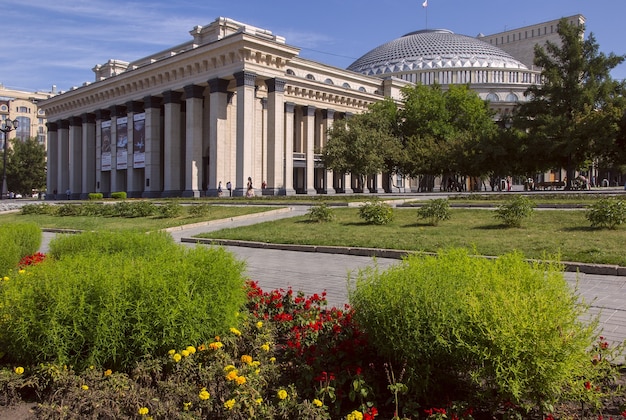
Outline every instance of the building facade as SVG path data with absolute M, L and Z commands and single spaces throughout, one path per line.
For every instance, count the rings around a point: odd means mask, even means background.
M 357 193 L 358 181 L 348 174 L 334 173 L 324 168 L 320 158 L 328 130 L 335 120 L 366 111 L 369 105 L 386 97 L 401 101 L 401 87 L 417 82 L 442 84 L 466 83 L 482 97 L 489 100 L 500 116 L 510 111 L 530 84 L 537 82 L 540 72 L 529 68 L 507 53 L 476 38 L 463 37 L 469 49 L 476 47 L 487 55 L 477 60 L 464 59 L 465 49 L 442 59 L 442 53 L 417 63 L 407 48 L 404 62 L 378 66 L 376 71 L 356 67 L 358 60 L 347 70 L 300 58 L 298 49 L 270 31 L 220 17 L 207 26 L 196 26 L 189 32 L 193 40 L 133 62 L 111 60 L 94 68 L 95 81 L 46 100 L 42 106 L 48 119 L 48 197 L 64 196 L 68 190 L 73 198 L 86 198 L 90 192 L 102 192 L 105 197 L 116 191 L 125 191 L 129 197 L 214 196 L 230 182 L 233 196 L 246 195 L 249 180 L 257 193 L 272 195 Z M 378 174 L 368 177 L 365 192 L 389 192 L 402 181 Z M 401 41 L 422 39 L 419 31 Z M 461 36 L 452 35 L 451 43 L 455 45 Z M 449 31 L 438 31 L 447 39 Z
M 0 120 L 18 120 L 18 128 L 7 135 L 7 140 L 16 137 L 24 141 L 30 138 L 37 138 L 40 144 L 47 145 L 47 140 L 46 118 L 44 110 L 39 105 L 42 101 L 55 95 L 54 89 L 50 92 L 34 92 L 12 89 L 0 84 Z M 4 132 L 0 141 L 0 150 L 3 150 L 5 138 Z

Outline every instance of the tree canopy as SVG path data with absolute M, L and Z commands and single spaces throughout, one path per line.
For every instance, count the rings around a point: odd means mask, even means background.
M 34 189 L 39 190 L 45 189 L 46 181 L 46 153 L 44 145 L 38 142 L 37 138 L 30 138 L 24 141 L 15 138 L 10 140 L 11 145 L 7 151 L 7 166 L 6 170 L 7 180 L 7 187 L 9 191 L 30 195 Z

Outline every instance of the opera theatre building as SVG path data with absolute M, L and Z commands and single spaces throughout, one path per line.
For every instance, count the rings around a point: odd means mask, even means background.
M 48 198 L 60 198 L 69 190 L 73 198 L 86 198 L 90 192 L 102 192 L 106 198 L 113 192 L 125 191 L 129 197 L 193 197 L 217 195 L 218 185 L 224 190 L 230 181 L 233 196 L 245 195 L 249 178 L 257 194 L 275 195 L 352 193 L 358 182 L 350 175 L 326 170 L 320 158 L 330 128 L 335 120 L 366 111 L 369 105 L 388 97 L 401 101 L 401 87 L 413 83 L 449 85 L 467 84 L 492 106 L 498 115 L 506 114 L 521 100 L 527 87 L 539 81 L 539 70 L 532 67 L 532 49 L 535 43 L 555 38 L 557 20 L 489 36 L 470 37 L 445 30 L 416 31 L 372 49 L 345 70 L 299 57 L 299 50 L 271 32 L 226 18 L 219 18 L 207 26 L 196 26 L 190 32 L 192 39 L 188 42 L 133 62 L 111 60 L 94 68 L 95 81 L 59 94 L 41 103 L 48 122 Z M 411 181 L 383 174 L 370 174 L 364 192 L 390 192 L 392 185 L 404 185 L 411 190 Z M 585 18 L 577 14 L 569 19 L 582 24 Z

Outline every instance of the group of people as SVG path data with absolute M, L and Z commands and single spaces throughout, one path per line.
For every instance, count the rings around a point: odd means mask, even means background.
M 246 197 L 254 197 L 255 193 L 251 177 L 248 177 L 246 193 Z M 219 181 L 218 186 L 217 193 L 218 197 L 222 197 L 223 193 L 222 186 L 222 181 Z M 230 197 L 232 197 L 232 185 L 230 181 L 229 180 L 226 184 L 226 188 L 228 191 Z M 262 185 L 264 189 L 266 185 L 265 180 Z

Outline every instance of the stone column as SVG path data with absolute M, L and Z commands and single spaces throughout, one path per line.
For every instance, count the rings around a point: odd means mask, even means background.
M 344 189 L 344 193 L 349 194 L 353 194 L 354 192 L 352 182 L 352 175 L 349 173 L 347 173 L 343 175 L 344 180 L 343 181 Z M 350 118 L 353 115 L 350 113 L 346 113 L 345 116 L 346 119 Z
M 52 162 L 50 163 L 58 162 L 59 145 L 58 128 L 59 124 L 57 123 L 48 122 L 47 125 L 48 134 L 47 139 L 47 162 Z M 46 192 L 46 199 L 57 199 L 53 192 L 58 189 L 58 174 L 61 168 L 54 164 L 48 165 Z M 52 169 L 56 170 L 53 173 Z
M 314 156 L 315 134 L 315 114 L 316 108 L 311 106 L 303 107 L 304 139 L 306 163 L 305 188 L 307 194 L 316 194 L 317 192 L 314 186 Z
M 204 87 L 196 85 L 189 85 L 185 87 L 186 105 L 186 127 L 184 176 L 185 188 L 183 195 L 185 197 L 199 197 L 202 184 L 202 161 L 203 117 L 203 107 Z
M 163 170 L 164 176 L 163 197 L 173 197 L 180 196 L 183 190 L 182 175 L 184 169 L 182 155 L 181 114 L 181 101 L 182 93 L 174 91 L 167 91 L 163 93 L 164 101 L 164 131 Z
M 323 148 L 326 146 L 328 137 L 328 130 L 331 129 L 334 121 L 334 115 L 335 111 L 332 109 L 327 109 L 323 111 L 322 129 L 323 127 L 322 136 L 321 147 Z M 335 194 L 333 171 L 331 170 L 325 170 L 325 176 L 324 189 L 327 194 Z
M 82 176 L 81 199 L 88 199 L 89 193 L 97 191 L 96 190 L 96 123 L 95 114 L 87 113 L 81 116 L 82 124 Z
M 209 99 L 209 147 L 207 195 L 216 197 L 218 184 L 222 180 L 222 187 L 224 195 L 227 195 L 226 184 L 229 181 L 234 182 L 231 178 L 232 174 L 226 164 L 230 159 L 227 153 L 229 148 L 230 140 L 226 129 L 227 124 L 228 91 L 227 89 L 229 81 L 222 79 L 213 79 L 209 81 L 210 96 Z
M 110 106 L 111 120 L 111 157 L 110 186 L 111 192 L 116 192 L 125 191 L 125 179 L 120 177 L 120 173 L 126 174 L 124 172 L 118 171 L 117 147 L 118 133 L 118 118 L 122 118 L 126 117 L 124 107 L 118 105 Z
M 161 99 L 153 96 L 148 96 L 144 98 L 144 107 L 146 115 L 145 120 L 145 171 L 144 169 L 145 182 L 142 197 L 149 198 L 153 198 L 160 197 L 163 189 L 163 179 L 162 162 L 161 157 L 163 148 L 162 143 L 161 114 Z
M 267 168 L 267 187 L 272 195 L 281 195 L 285 194 L 285 183 L 284 162 L 286 161 L 285 150 L 285 112 L 284 91 L 285 81 L 281 79 L 275 78 L 267 81 L 268 91 L 268 105 L 267 109 L 268 117 Z
M 109 171 L 103 171 L 103 153 L 102 144 L 103 146 L 102 126 L 105 121 L 109 121 L 110 117 L 108 110 L 98 110 L 95 112 L 96 124 L 96 178 L 96 192 L 110 191 L 110 175 Z M 111 139 L 109 137 L 108 141 L 110 146 Z
M 127 115 L 128 144 L 127 149 L 127 160 L 126 189 L 128 197 L 141 197 L 143 190 L 143 172 L 142 168 L 134 168 L 134 148 L 135 140 L 134 136 L 135 130 L 135 122 L 134 118 L 135 114 L 141 113 L 143 105 L 137 101 L 130 101 L 126 103 Z
M 77 199 L 81 197 L 82 189 L 82 181 L 81 179 L 83 174 L 82 167 L 82 154 L 83 156 L 82 147 L 83 143 L 82 120 L 80 117 L 73 117 L 69 119 L 70 124 L 69 129 L 69 182 L 69 187 L 71 191 L 71 195 L 73 199 Z
M 70 124 L 69 120 L 61 120 L 60 123 L 58 132 L 59 144 L 57 166 L 59 169 L 57 173 L 57 196 L 54 198 L 65 198 L 66 190 L 70 188 L 69 160 L 69 130 Z
M 254 145 L 255 109 L 255 84 L 256 76 L 254 73 L 242 71 L 235 74 L 236 84 L 237 111 L 236 150 L 236 166 L 235 170 L 236 176 L 235 190 L 233 195 L 238 196 L 246 195 L 246 188 L 248 177 L 252 177 L 254 187 L 258 190 L 262 180 L 254 179 L 255 169 L 253 166 Z
M 295 128 L 294 124 L 295 114 L 295 104 L 290 102 L 285 102 L 285 139 L 284 170 L 284 178 L 285 182 L 284 193 L 286 195 L 295 195 L 296 192 L 293 186 L 294 171 L 293 162 Z

